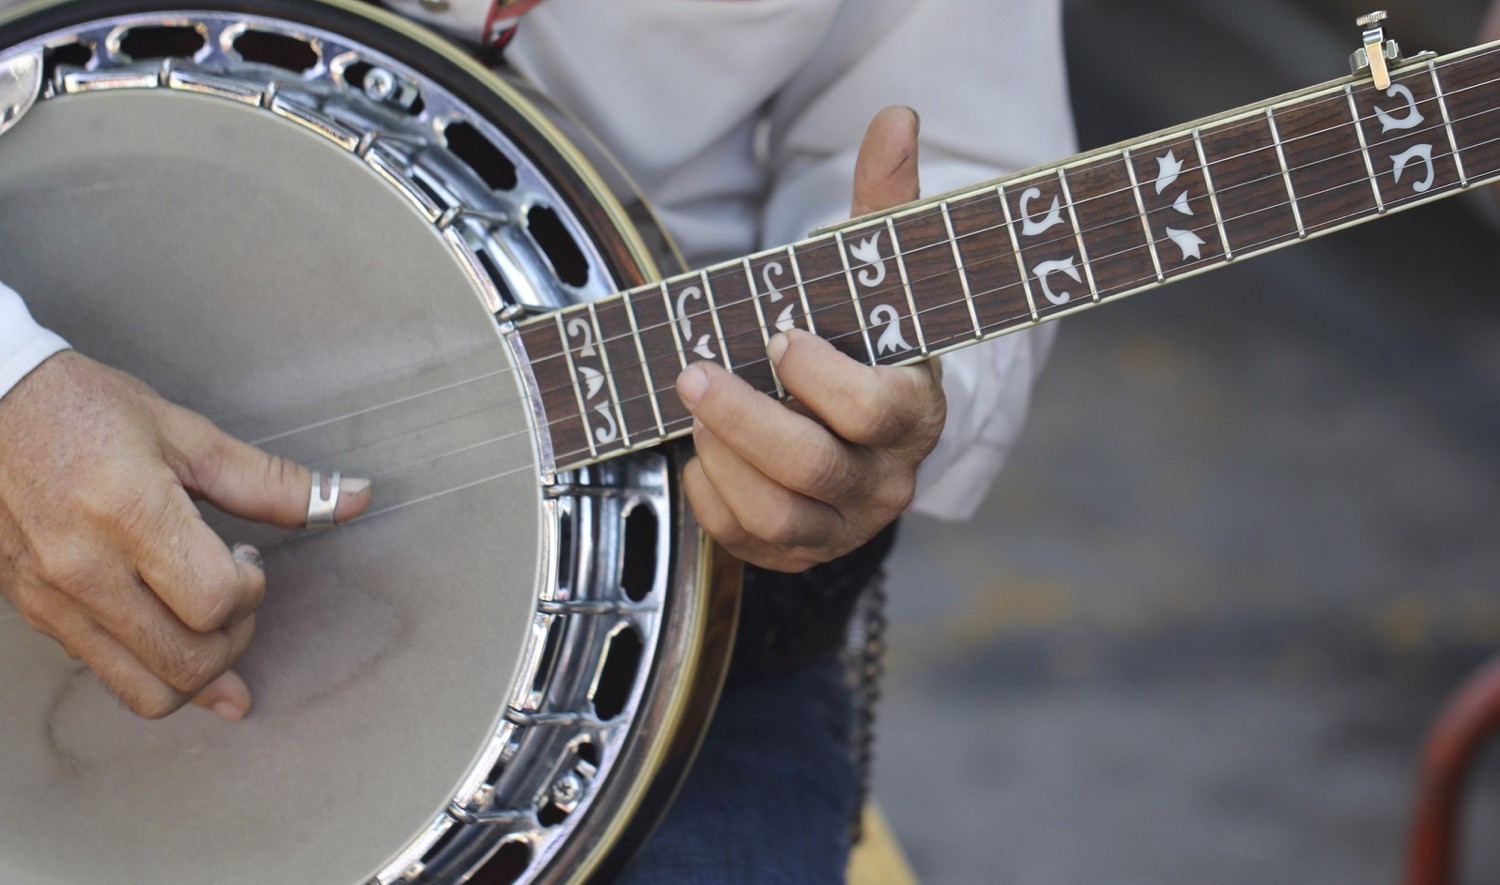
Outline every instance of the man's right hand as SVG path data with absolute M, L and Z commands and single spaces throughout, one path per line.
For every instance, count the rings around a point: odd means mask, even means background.
M 305 524 L 312 480 L 308 469 L 235 440 L 201 416 L 168 403 L 139 381 L 68 350 L 49 358 L 0 400 L 0 589 L 31 627 L 59 642 L 68 653 L 86 662 L 127 707 L 146 718 L 163 718 L 191 700 L 229 719 L 240 719 L 250 708 L 249 688 L 229 668 L 246 648 L 266 588 L 258 552 L 242 545 L 231 551 L 202 520 L 192 498 L 203 498 L 229 514 L 290 529 Z M 370 499 L 368 481 L 343 479 L 336 519 L 346 521 L 365 509 Z

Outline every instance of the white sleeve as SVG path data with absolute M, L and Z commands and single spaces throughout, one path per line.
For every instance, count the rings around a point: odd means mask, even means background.
M 857 143 L 869 119 L 883 106 L 902 103 L 917 110 L 921 118 L 920 165 L 923 194 L 935 194 L 972 185 L 1009 172 L 1066 157 L 1076 150 L 1064 66 L 1060 4 L 1054 0 L 845 0 L 816 56 L 787 84 L 773 106 L 769 164 L 775 175 L 762 230 L 767 246 L 802 238 L 814 227 L 846 217 Z M 1050 324 L 943 356 L 949 413 L 944 435 L 919 472 L 914 511 L 949 519 L 967 518 L 978 508 L 1018 435 L 1029 404 L 1031 388 L 1056 334 Z
M 48 357 L 68 348 L 68 344 L 60 337 L 36 324 L 19 295 L 0 282 L 0 396 L 5 395 L 23 378 Z

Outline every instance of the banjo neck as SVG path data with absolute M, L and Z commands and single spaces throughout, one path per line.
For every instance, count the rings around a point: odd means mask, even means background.
M 536 379 L 551 447 L 543 461 L 558 471 L 580 467 L 688 434 L 693 420 L 672 389 L 678 373 L 694 360 L 718 362 L 762 392 L 785 400 L 787 395 L 765 354 L 771 335 L 794 328 L 811 331 L 866 365 L 904 366 L 1459 192 L 1500 177 L 1500 43 L 1445 56 L 1421 56 L 1390 71 L 1386 89 L 1364 76 L 1342 80 L 881 213 L 852 220 L 801 241 L 527 320 L 511 336 Z

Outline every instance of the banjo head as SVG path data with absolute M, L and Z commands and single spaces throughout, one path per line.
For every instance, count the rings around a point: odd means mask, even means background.
M 607 223 L 613 204 L 526 108 L 439 45 L 343 3 L 254 2 L 255 16 L 215 2 L 182 13 L 155 2 L 91 2 L 42 5 L 0 27 L 0 61 L 43 60 L 38 102 L 0 140 L 0 278 L 24 294 L 36 318 L 90 357 L 127 371 L 239 437 L 319 469 L 373 477 L 376 497 L 367 516 L 329 533 L 284 535 L 203 510 L 223 538 L 258 543 L 265 555 L 269 590 L 250 649 L 238 665 L 257 699 L 250 718 L 232 725 L 194 707 L 153 723 L 122 710 L 88 671 L 0 604 L 0 880 L 37 884 L 458 881 L 488 861 L 487 881 L 569 879 L 597 868 L 636 810 L 666 792 L 695 743 L 680 723 L 702 717 L 723 660 L 700 641 L 714 607 L 692 526 L 681 519 L 669 461 L 655 454 L 555 477 L 547 469 L 547 433 L 534 425 L 535 382 L 506 325 L 515 316 L 613 292 L 651 272 L 632 232 Z

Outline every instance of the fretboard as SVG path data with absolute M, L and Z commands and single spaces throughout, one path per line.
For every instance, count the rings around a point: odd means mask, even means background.
M 867 365 L 903 365 L 1028 327 L 1500 178 L 1500 43 L 1441 58 L 1421 59 L 1393 71 L 1391 88 L 1378 91 L 1366 77 L 1341 81 L 994 181 L 856 220 L 800 242 L 527 320 L 514 332 L 540 393 L 551 467 L 562 471 L 661 443 L 691 431 L 691 417 L 674 392 L 675 377 L 694 360 L 716 361 L 768 395 L 786 397 L 765 352 L 771 335 L 795 327 L 813 332 Z

